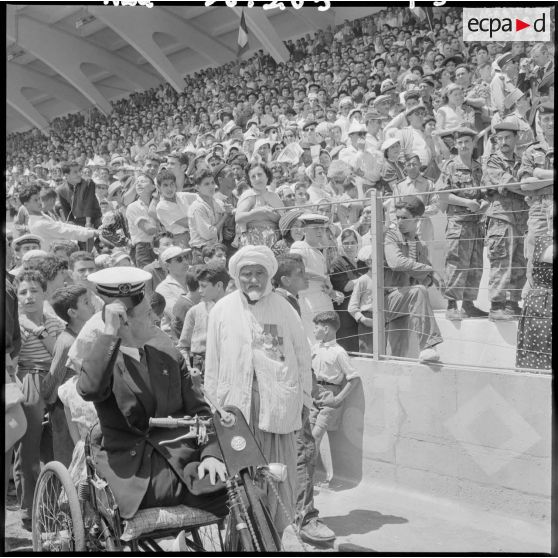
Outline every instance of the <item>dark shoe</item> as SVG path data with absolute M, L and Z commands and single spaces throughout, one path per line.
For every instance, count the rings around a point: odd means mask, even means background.
M 497 309 L 491 309 L 489 313 L 488 319 L 491 321 L 510 321 L 514 318 L 503 309 L 499 308 Z
M 483 311 L 475 306 L 472 302 L 467 301 L 462 304 L 461 312 L 464 318 L 484 318 L 488 317 L 488 312 Z
M 336 539 L 335 533 L 317 518 L 312 518 L 309 522 L 300 529 L 299 533 L 303 541 L 312 544 L 322 544 L 332 542 Z
M 517 302 L 508 301 L 505 306 L 504 311 L 506 314 L 510 316 L 510 319 L 515 320 L 519 319 L 522 313 L 522 311 Z
M 460 311 L 456 308 L 453 308 L 446 310 L 445 318 L 452 321 L 461 321 L 463 318 Z

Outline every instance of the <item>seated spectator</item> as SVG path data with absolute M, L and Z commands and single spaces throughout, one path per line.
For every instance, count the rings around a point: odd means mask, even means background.
M 440 358 L 435 346 L 443 341 L 432 310 L 428 295 L 427 287 L 437 282 L 432 266 L 428 261 L 424 247 L 417 237 L 418 222 L 425 209 L 421 200 L 415 196 L 408 196 L 395 205 L 396 215 L 396 223 L 391 224 L 384 236 L 385 276 L 384 280 L 385 296 L 385 318 L 386 324 L 404 315 L 409 322 L 410 330 L 417 333 L 420 352 L 419 361 L 436 361 Z M 394 356 L 406 356 L 395 351 Z
M 222 228 L 228 216 L 232 214 L 232 207 L 228 204 L 224 206 L 214 198 L 215 192 L 215 184 L 212 171 L 206 170 L 202 170 L 195 174 L 194 180 L 197 195 L 190 208 L 189 217 L 191 237 L 190 242 L 191 248 L 200 251 L 206 246 L 217 243 L 222 237 Z
M 196 276 L 199 286 L 200 302 L 188 310 L 185 317 L 183 327 L 178 344 L 179 349 L 185 359 L 187 367 L 191 375 L 194 386 L 201 386 L 204 374 L 205 356 L 208 316 L 211 309 L 225 294 L 230 278 L 225 268 L 207 265 L 200 269 Z
M 159 284 L 155 290 L 165 298 L 166 304 L 165 312 L 162 320 L 161 329 L 170 335 L 171 331 L 172 313 L 175 304 L 180 296 L 187 294 L 186 279 L 186 274 L 191 264 L 191 250 L 173 245 L 167 248 L 161 253 L 160 258 L 163 265 L 167 272 L 167 277 Z

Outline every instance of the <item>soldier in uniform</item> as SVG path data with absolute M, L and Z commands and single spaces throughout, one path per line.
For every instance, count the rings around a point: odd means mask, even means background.
M 514 149 L 518 140 L 519 127 L 513 122 L 502 121 L 494 126 L 498 149 L 489 156 L 484 171 L 484 181 L 488 187 L 487 194 L 490 204 L 487 214 L 488 219 L 487 240 L 488 258 L 490 262 L 489 293 L 491 304 L 489 320 L 510 320 L 519 316 L 521 312 L 518 305 L 526 279 L 526 261 L 524 255 L 524 238 L 527 228 L 528 207 L 525 201 L 525 195 L 520 186 L 506 186 L 506 183 L 518 182 L 517 175 L 521 162 Z
M 553 165 L 554 159 L 553 135 L 554 131 L 554 102 L 547 102 L 540 105 L 539 111 L 540 115 L 540 122 L 544 139 L 528 146 L 523 154 L 521 165 L 518 171 L 518 180 L 522 181 L 521 189 L 528 194 L 527 202 L 529 206 L 528 229 L 525 245 L 525 256 L 528 261 L 527 278 L 530 284 L 532 283 L 531 270 L 536 238 L 547 233 L 553 214 L 553 185 L 551 181 L 554 175 Z M 539 181 L 546 180 L 546 184 Z
M 441 181 L 441 190 L 464 189 L 463 192 L 455 193 L 441 194 L 443 201 L 447 201 L 447 222 L 446 237 L 448 249 L 445 270 L 446 287 L 444 295 L 448 300 L 446 316 L 449 320 L 459 321 L 464 318 L 487 317 L 487 313 L 474 306 L 473 302 L 477 299 L 483 267 L 483 234 L 481 221 L 488 206 L 481 190 L 467 190 L 466 188 L 481 186 L 482 170 L 480 163 L 473 158 L 475 131 L 468 128 L 458 128 L 455 132 L 457 155 L 448 161 L 442 171 Z M 457 308 L 457 301 L 463 301 L 461 311 Z

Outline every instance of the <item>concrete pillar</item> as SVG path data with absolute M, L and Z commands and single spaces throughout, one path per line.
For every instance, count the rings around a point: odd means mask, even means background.
M 7 83 L 7 103 L 33 125 L 39 129 L 44 135 L 49 126 L 49 122 L 46 119 L 21 93 L 21 88 L 15 85 L 8 80 Z

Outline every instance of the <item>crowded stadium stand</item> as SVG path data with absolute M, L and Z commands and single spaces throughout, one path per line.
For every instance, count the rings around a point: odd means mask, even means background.
M 554 77 L 555 42 L 463 42 L 461 8 L 450 6 L 413 10 L 407 7 L 290 7 L 283 10 L 190 6 L 8 6 L 6 209 L 7 284 L 14 308 L 5 325 L 20 342 L 11 348 L 9 378 L 30 382 L 37 370 L 55 377 L 46 396 L 38 395 L 25 407 L 32 433 L 16 444 L 15 479 L 24 524 L 30 521 L 30 500 L 39 464 L 40 422 L 48 408 L 52 425 L 50 456 L 70 466 L 73 448 L 60 443 L 67 429 L 54 409 L 69 414 L 79 393 L 68 390 L 92 344 L 93 326 L 110 297 L 145 294 L 158 348 L 183 360 L 194 381 L 222 396 L 222 350 L 231 359 L 244 331 L 220 338 L 223 329 L 236 330 L 224 311 L 240 289 L 245 311 L 256 315 L 264 297 L 282 296 L 288 303 L 253 332 L 255 345 L 271 360 L 287 364 L 312 347 L 313 403 L 310 417 L 321 460 L 322 486 L 351 489 L 378 479 L 543 523 L 545 545 L 550 505 L 550 400 L 552 328 Z M 118 268 L 149 271 L 148 279 L 100 285 L 87 277 Z M 239 260 L 245 257 L 248 267 L 265 267 L 267 287 L 251 297 Z M 67 309 L 61 292 L 71 285 L 83 287 L 89 309 Z M 42 346 L 72 333 L 65 351 L 74 357 L 62 374 L 52 348 Z M 304 333 L 304 346 L 285 350 L 289 320 Z M 332 539 L 315 514 L 313 526 L 305 540 Z M 323 414 L 322 396 L 325 389 L 339 413 Z M 67 333 L 75 314 L 77 330 Z M 334 350 L 337 361 L 322 354 Z

